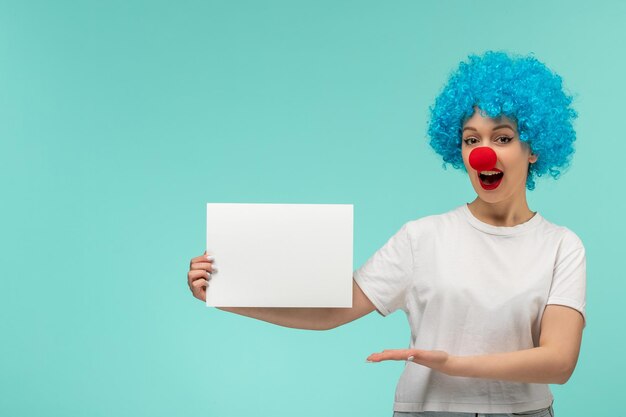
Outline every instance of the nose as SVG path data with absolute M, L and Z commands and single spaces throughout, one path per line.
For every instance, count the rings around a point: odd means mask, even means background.
M 479 147 L 472 150 L 469 156 L 469 163 L 472 168 L 478 171 L 492 170 L 495 166 L 497 162 L 497 156 L 494 150 L 489 147 L 483 147 Z

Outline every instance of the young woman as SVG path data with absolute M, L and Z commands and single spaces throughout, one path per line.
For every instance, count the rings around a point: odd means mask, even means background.
M 564 384 L 573 373 L 578 357 L 585 320 L 586 262 L 584 246 L 576 234 L 564 227 L 553 224 L 528 207 L 525 189 L 534 190 L 534 177 L 549 174 L 556 179 L 571 160 L 575 133 L 571 124 L 578 114 L 570 107 L 572 99 L 562 91 L 561 78 L 532 56 L 518 57 L 502 52 L 487 52 L 481 56 L 472 55 L 453 73 L 431 109 L 429 132 L 432 147 L 443 157 L 444 164 L 465 170 L 478 197 L 444 214 L 429 216 L 407 222 L 363 265 L 354 272 L 352 309 L 261 308 L 220 308 L 228 311 L 288 327 L 321 330 L 337 327 L 377 310 L 383 317 L 399 309 L 407 314 L 412 335 L 409 349 L 388 350 L 368 356 L 367 361 L 402 360 L 407 362 L 397 387 L 394 405 L 395 416 L 429 416 L 452 417 L 525 415 L 530 416 L 553 416 L 553 397 L 547 384 Z M 191 260 L 187 283 L 195 297 L 204 301 L 215 258 L 205 254 Z

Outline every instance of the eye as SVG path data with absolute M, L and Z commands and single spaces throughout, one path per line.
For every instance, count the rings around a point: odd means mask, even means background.
M 463 140 L 466 145 L 471 145 L 478 142 L 478 140 L 476 138 L 470 137 Z
M 496 139 L 496 142 L 503 143 L 501 144 L 507 143 L 513 140 L 513 138 L 511 137 L 505 136 L 501 136 Z

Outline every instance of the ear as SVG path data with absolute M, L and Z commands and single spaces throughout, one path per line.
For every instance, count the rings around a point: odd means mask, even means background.
M 529 163 L 531 163 L 531 164 L 536 162 L 538 158 L 538 155 L 531 153 L 529 157 Z

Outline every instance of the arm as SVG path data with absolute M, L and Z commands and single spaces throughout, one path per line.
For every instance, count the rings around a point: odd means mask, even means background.
M 221 310 L 230 312 L 264 321 L 286 327 L 311 330 L 328 330 L 350 322 L 363 316 L 373 311 L 375 307 L 362 291 L 353 279 L 353 300 L 351 308 L 276 308 L 254 307 L 217 307 Z
M 376 362 L 384 360 L 411 360 L 416 363 L 439 371 L 451 376 L 469 377 L 532 383 L 565 384 L 573 372 L 578 358 L 582 336 L 583 318 L 579 312 L 569 307 L 558 305 L 548 305 L 545 309 L 541 324 L 540 347 L 517 351 L 475 356 L 453 356 L 443 351 L 410 349 L 388 350 L 370 355 L 367 361 Z
M 547 305 L 541 323 L 541 331 L 539 347 L 518 351 L 477 356 L 460 356 L 451 358 L 451 375 L 535 383 L 563 384 L 567 382 L 574 370 L 579 354 L 582 337 L 583 317 L 579 312 L 569 307 L 558 305 Z

